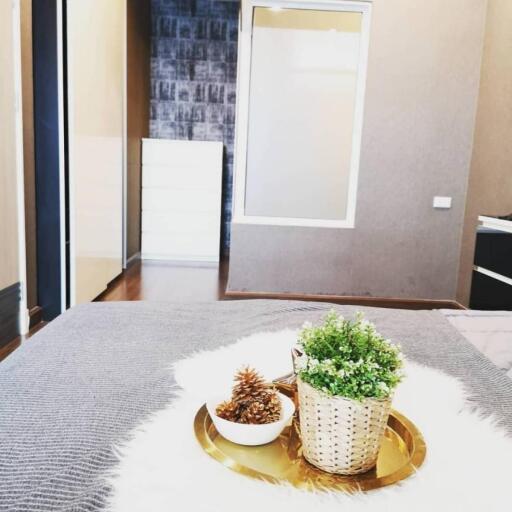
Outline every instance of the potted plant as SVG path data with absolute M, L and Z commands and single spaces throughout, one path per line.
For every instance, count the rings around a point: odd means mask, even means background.
M 376 463 L 382 437 L 387 424 L 394 390 L 403 377 L 402 371 L 403 363 L 400 347 L 393 344 L 378 333 L 374 325 L 364 319 L 360 312 L 354 320 L 345 319 L 332 311 L 327 315 L 323 324 L 316 327 L 306 323 L 299 335 L 299 353 L 294 362 L 297 379 L 301 435 L 304 457 L 312 464 L 327 472 L 346 475 L 358 474 L 370 470 Z

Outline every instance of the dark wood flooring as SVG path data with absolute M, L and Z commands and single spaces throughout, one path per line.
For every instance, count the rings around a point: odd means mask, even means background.
M 30 328 L 29 333 L 23 336 L 19 336 L 13 340 L 2 347 L 0 347 L 0 363 L 4 359 L 15 350 L 24 342 L 45 326 L 48 323 L 41 321 L 36 325 Z
M 170 262 L 151 260 L 139 260 L 134 263 L 109 285 L 108 289 L 99 296 L 95 301 L 122 301 L 141 300 L 202 302 L 220 300 L 224 298 L 226 289 L 228 266 L 228 260 L 221 261 L 219 265 L 211 264 Z

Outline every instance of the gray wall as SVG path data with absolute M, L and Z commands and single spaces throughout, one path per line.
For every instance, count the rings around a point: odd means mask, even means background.
M 512 2 L 508 0 L 489 0 L 488 7 L 479 100 L 465 218 L 458 289 L 458 300 L 468 305 L 471 281 L 477 219 L 480 214 L 501 215 L 512 213 L 512 54 Z
M 232 231 L 229 290 L 311 293 L 410 298 L 450 299 L 455 298 L 465 197 L 469 169 L 480 72 L 486 0 L 462 0 L 418 2 L 407 0 L 374 0 L 355 229 L 327 229 L 246 225 L 234 225 Z M 453 207 L 449 210 L 434 210 L 431 203 L 434 195 L 453 196 Z

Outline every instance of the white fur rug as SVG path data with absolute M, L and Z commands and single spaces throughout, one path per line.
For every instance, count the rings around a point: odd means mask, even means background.
M 230 471 L 204 453 L 196 441 L 192 428 L 194 415 L 208 395 L 228 389 L 232 386 L 232 376 L 241 365 L 249 363 L 270 379 L 283 375 L 291 370 L 290 349 L 296 338 L 296 331 L 287 330 L 273 333 L 259 333 L 243 339 L 237 343 L 211 352 L 204 352 L 177 363 L 174 368 L 178 384 L 177 397 L 167 408 L 155 414 L 134 432 L 131 441 L 119 449 L 120 462 L 110 481 L 113 491 L 110 507 L 111 512 L 166 512 L 170 511 L 219 512 L 254 512 L 288 510 L 296 512 L 383 511 L 393 512 L 412 511 L 471 511 L 486 512 L 511 510 L 512 440 L 496 427 L 491 419 L 482 419 L 465 405 L 464 389 L 459 381 L 433 369 L 408 362 L 406 379 L 397 392 L 393 406 L 408 416 L 423 431 L 428 447 L 427 459 L 417 473 L 399 485 L 350 496 L 342 494 L 310 493 L 287 486 L 278 486 L 250 479 Z

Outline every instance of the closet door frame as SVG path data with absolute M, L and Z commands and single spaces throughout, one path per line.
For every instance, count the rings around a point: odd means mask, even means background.
M 15 70 L 13 74 L 15 101 L 15 119 L 16 187 L 17 202 L 18 276 L 20 288 L 19 311 L 19 334 L 28 334 L 30 320 L 27 303 L 27 287 L 25 221 L 24 176 L 23 141 L 23 115 L 22 106 L 21 45 L 21 13 L 20 0 L 12 0 L 13 65 Z
M 66 148 L 66 141 L 68 134 L 68 129 L 66 116 L 65 97 L 66 72 L 64 63 L 66 55 L 65 24 L 65 4 L 66 0 L 57 0 L 57 62 L 58 84 L 57 97 L 58 95 L 59 166 L 59 194 L 60 228 L 60 243 L 61 279 L 61 312 L 64 312 L 69 306 L 69 273 L 68 237 L 69 229 L 68 206 L 68 174 Z
M 66 281 L 67 277 L 66 260 L 66 195 L 65 142 L 66 138 L 64 91 L 65 85 L 64 60 L 65 50 L 63 14 L 65 5 L 63 0 L 47 0 L 43 2 L 34 2 L 32 14 L 34 104 L 36 217 L 37 253 L 37 286 L 38 304 L 42 307 L 43 319 L 48 322 L 66 310 Z
M 123 114 L 123 154 L 122 177 L 122 241 L 122 266 L 123 270 L 127 268 L 128 236 L 128 106 L 127 83 L 128 61 L 128 44 L 127 39 L 128 35 L 127 28 L 127 1 L 124 2 L 123 25 Z

